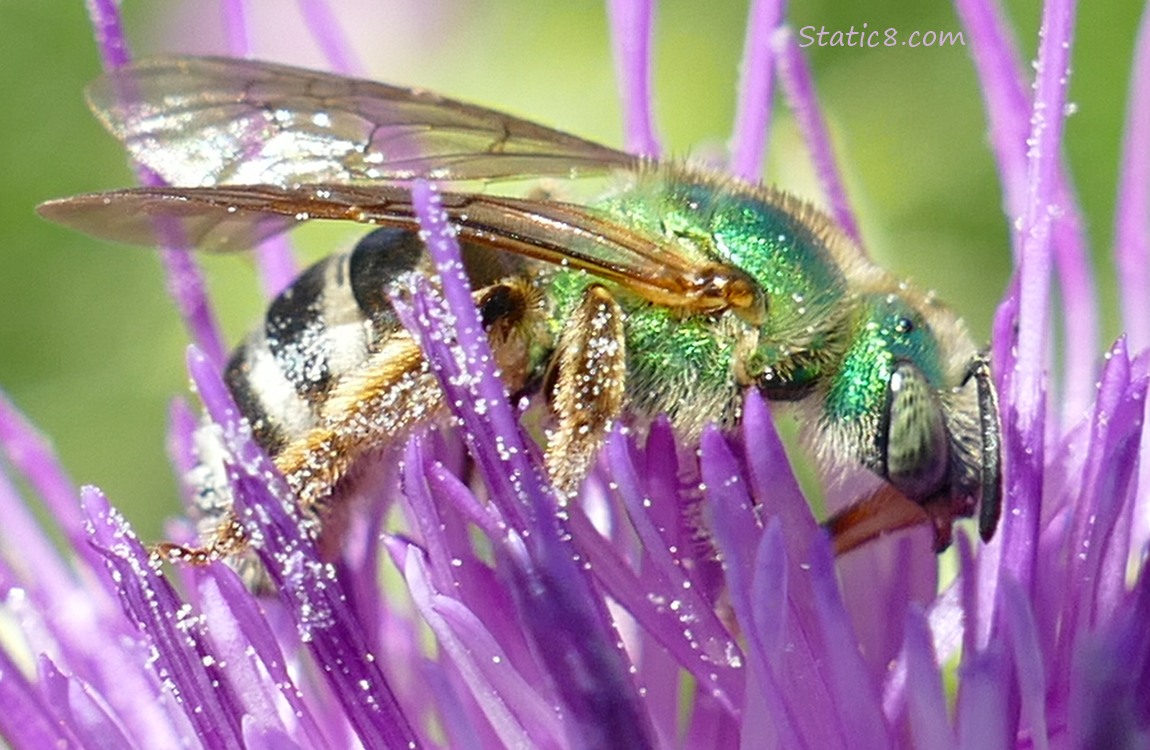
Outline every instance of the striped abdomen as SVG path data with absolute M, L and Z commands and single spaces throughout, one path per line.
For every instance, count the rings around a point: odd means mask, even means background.
M 415 270 L 425 254 L 415 234 L 399 229 L 379 229 L 366 236 L 352 251 L 330 255 L 307 270 L 269 305 L 263 327 L 252 334 L 234 351 L 225 373 L 225 380 L 242 413 L 248 418 L 257 441 L 274 457 L 287 445 L 319 424 L 322 407 L 333 387 L 342 375 L 360 368 L 384 341 L 401 329 L 387 297 L 388 290 L 402 274 Z

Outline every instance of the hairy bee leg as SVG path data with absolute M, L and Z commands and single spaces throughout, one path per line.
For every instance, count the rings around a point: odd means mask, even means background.
M 352 376 L 340 380 L 324 403 L 323 424 L 284 446 L 273 458 L 305 513 L 332 513 L 332 493 L 360 458 L 391 443 L 415 426 L 432 420 L 442 412 L 442 392 L 417 343 L 405 332 L 397 332 L 386 340 L 364 366 Z M 511 390 L 522 389 L 526 376 L 530 344 L 537 339 L 539 294 L 529 280 L 513 279 L 478 290 L 475 297 L 497 361 Z M 222 511 L 219 525 L 204 534 L 204 544 L 197 546 L 166 542 L 152 546 L 151 552 L 165 561 L 204 565 L 223 559 L 232 559 L 251 551 L 249 540 L 231 509 Z
M 591 285 L 584 292 L 581 302 L 563 328 L 559 339 L 554 387 L 550 396 L 552 409 L 557 425 L 548 443 L 545 461 L 550 480 L 564 498 L 575 493 L 593 461 L 613 422 L 623 410 L 626 379 L 626 352 L 622 310 L 607 289 L 600 285 Z
M 432 421 L 443 412 L 443 396 L 437 380 L 417 344 L 405 331 L 390 337 L 358 372 L 341 380 L 324 403 L 323 424 L 288 445 L 273 459 L 306 512 L 320 512 L 333 491 L 359 459 L 400 438 L 414 427 Z M 526 363 L 537 320 L 538 293 L 528 280 L 514 279 L 475 291 L 475 298 L 497 362 L 510 391 L 522 389 L 527 373 Z

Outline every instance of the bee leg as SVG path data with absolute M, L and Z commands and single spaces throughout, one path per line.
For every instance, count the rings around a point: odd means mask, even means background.
M 333 494 L 359 460 L 404 437 L 410 429 L 436 420 L 444 411 L 442 391 L 417 342 L 402 330 L 386 339 L 364 365 L 339 380 L 323 405 L 322 423 L 288 444 L 274 459 L 305 512 L 323 516 L 329 514 Z M 514 392 L 524 387 L 532 329 L 539 317 L 535 309 L 537 293 L 528 281 L 511 280 L 476 291 L 475 296 L 499 368 L 510 391 Z
M 545 461 L 552 484 L 564 498 L 572 496 L 585 476 L 612 424 L 623 409 L 626 379 L 625 356 L 625 341 L 622 310 L 605 287 L 593 284 L 585 290 L 581 302 L 563 328 L 558 343 L 553 388 L 550 394 L 551 408 L 557 424 L 548 442 Z
M 884 485 L 872 494 L 838 511 L 822 524 L 831 537 L 835 555 L 841 555 L 865 544 L 885 534 L 901 529 L 913 527 L 933 520 L 925 508 L 888 485 Z M 949 545 L 950 527 L 948 518 L 940 527 L 936 521 L 936 548 L 941 543 L 940 536 L 945 526 L 945 541 L 942 545 L 943 549 Z
M 217 561 L 243 554 L 249 550 L 249 542 L 242 526 L 234 516 L 229 512 L 217 527 L 206 544 L 197 547 L 169 542 L 163 542 L 150 546 L 150 553 L 166 562 L 185 563 L 197 566 L 204 566 Z

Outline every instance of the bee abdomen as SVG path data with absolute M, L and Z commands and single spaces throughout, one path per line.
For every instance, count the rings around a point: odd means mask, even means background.
M 415 232 L 383 227 L 365 236 L 352 251 L 331 255 L 309 268 L 268 306 L 264 326 L 249 336 L 235 351 L 224 373 L 226 382 L 241 412 L 250 422 L 257 441 L 273 456 L 293 439 L 316 426 L 326 398 L 339 378 L 361 367 L 385 339 L 401 327 L 388 299 L 389 288 L 404 274 L 415 269 L 424 253 Z

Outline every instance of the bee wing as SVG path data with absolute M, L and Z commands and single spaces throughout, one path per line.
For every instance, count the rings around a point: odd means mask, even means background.
M 566 176 L 602 173 L 637 162 L 631 155 L 517 118 L 421 91 L 264 62 L 221 58 L 170 58 L 147 59 L 99 78 L 88 90 L 89 104 L 107 129 L 125 145 L 135 160 L 156 172 L 168 183 L 188 186 L 338 184 L 423 178 L 444 181 L 500 179 L 521 176 Z
M 175 241 L 206 250 L 224 251 L 244 249 L 306 220 L 329 219 L 419 229 L 409 191 L 399 185 L 224 186 L 212 188 L 140 188 L 84 195 L 47 202 L 37 209 L 44 217 L 104 239 L 135 244 Z M 582 270 L 619 284 L 656 303 L 702 310 L 741 305 L 731 299 L 727 266 L 694 260 L 663 241 L 614 222 L 596 209 L 576 204 L 447 192 L 442 194 L 442 203 L 462 239 L 541 261 Z

